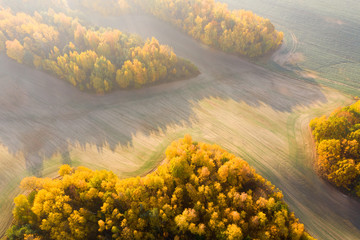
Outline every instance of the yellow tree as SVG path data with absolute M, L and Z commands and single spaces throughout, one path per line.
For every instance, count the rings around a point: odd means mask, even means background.
M 8 57 L 9 57 L 15 60 L 20 63 L 24 62 L 23 61 L 24 55 L 25 53 L 24 48 L 21 44 L 16 38 L 15 40 L 11 41 L 6 41 L 6 45 L 7 53 Z
M 349 185 L 353 184 L 356 179 L 360 176 L 360 163 L 356 164 L 354 160 L 350 159 L 345 159 L 338 162 L 337 162 L 336 166 L 333 167 L 337 170 L 333 170 L 328 176 L 329 180 L 339 187 L 343 187 L 349 190 Z

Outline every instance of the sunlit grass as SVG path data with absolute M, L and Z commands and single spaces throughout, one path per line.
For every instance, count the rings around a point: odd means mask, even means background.
M 153 170 L 163 161 L 166 147 L 173 141 L 182 137 L 188 133 L 197 141 L 220 144 L 225 149 L 242 157 L 258 170 L 260 174 L 268 178 L 276 185 L 281 188 L 287 185 L 286 181 L 298 181 L 303 182 L 311 168 L 311 161 L 312 148 L 307 147 L 310 140 L 307 129 L 308 122 L 312 117 L 331 112 L 336 107 L 349 104 L 352 100 L 336 92 L 325 89 L 324 93 L 328 99 L 327 103 L 314 102 L 311 106 L 305 107 L 299 106 L 292 112 L 280 112 L 265 104 L 255 107 L 242 102 L 237 102 L 231 99 L 213 98 L 205 98 L 197 102 L 192 103 L 194 115 L 188 123 L 168 125 L 165 129 L 154 131 L 150 134 L 143 134 L 140 130 L 133 135 L 131 142 L 127 145 L 118 145 L 112 148 L 107 143 L 100 147 L 93 144 L 73 144 L 68 147 L 69 159 L 67 160 L 58 152 L 52 157 L 43 161 L 42 176 L 55 177 L 60 166 L 66 161 L 75 166 L 84 166 L 94 169 L 107 169 L 112 171 L 122 178 L 133 176 L 143 175 Z M 22 177 L 29 175 L 25 166 L 25 161 L 21 154 L 13 155 L 9 153 L 5 147 L 1 147 L 0 173 L 5 187 L 1 189 L 2 202 L 0 206 L 2 214 L 0 220 L 3 233 L 10 222 L 12 203 L 13 197 L 20 192 L 18 185 Z M 305 153 L 301 152 L 305 149 Z
M 306 0 L 302 1 L 290 0 L 275 1 L 255 0 L 251 1 L 239 0 L 223 0 L 232 8 L 242 8 L 254 11 L 255 13 L 268 18 L 272 21 L 277 28 L 285 33 L 285 45 L 284 52 L 295 50 L 295 52 L 303 56 L 302 60 L 295 63 L 291 68 L 297 72 L 297 77 L 302 77 L 301 72 L 309 70 L 316 73 L 315 81 L 324 85 L 335 88 L 349 94 L 356 96 L 360 95 L 360 79 L 359 75 L 360 59 L 360 47 L 358 37 L 360 34 L 359 16 L 360 4 L 355 1 L 347 0 L 341 3 L 335 0 L 325 1 L 316 1 Z M 294 49 L 293 40 L 289 34 L 293 34 L 297 37 L 296 49 Z

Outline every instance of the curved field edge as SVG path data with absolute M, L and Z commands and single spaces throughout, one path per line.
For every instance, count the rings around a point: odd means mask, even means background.
M 248 9 L 259 15 L 263 16 L 270 19 L 277 29 L 285 33 L 284 40 L 289 43 L 288 46 L 283 47 L 279 50 L 284 50 L 283 55 L 291 54 L 287 66 L 293 69 L 287 73 L 291 76 L 294 76 L 316 82 L 339 90 L 346 93 L 356 96 L 360 96 L 359 85 L 360 87 L 359 74 L 360 54 L 358 41 L 359 29 L 359 13 L 360 5 L 358 1 L 352 0 L 347 0 L 341 3 L 334 0 L 324 1 L 315 1 L 307 0 L 300 2 L 295 0 L 279 1 L 275 3 L 264 0 L 255 0 L 251 1 L 241 0 L 223 0 L 232 10 L 240 7 Z M 279 64 L 273 62 L 266 67 L 286 72 Z M 297 42 L 297 47 L 293 48 L 292 40 L 295 35 Z
M 313 239 L 304 230 L 304 225 L 300 224 L 282 200 L 283 196 L 279 190 L 250 167 L 247 162 L 226 151 L 219 146 L 193 141 L 190 135 L 185 135 L 185 137 L 173 142 L 167 147 L 165 162 L 152 173 L 142 178 L 137 177 L 124 179 L 120 179 L 110 171 L 93 171 L 80 167 L 74 170 L 68 165 L 63 165 L 59 170 L 60 177 L 55 180 L 29 177 L 20 184 L 23 188 L 33 192 L 35 199 L 30 210 L 24 212 L 25 205 L 20 206 L 19 198 L 26 201 L 24 196 L 20 196 L 14 200 L 16 204 L 15 213 L 17 224 L 15 228 L 24 226 L 26 222 L 31 224 L 31 229 L 39 232 L 40 236 L 61 239 L 65 236 L 78 239 L 92 238 L 98 234 L 102 236 L 112 234 L 112 238 L 150 238 L 157 237 L 189 239 L 198 236 L 215 239 L 227 236 L 231 239 L 236 237 L 255 238 L 262 236 L 300 239 Z M 67 220 L 78 214 L 77 207 L 85 208 L 92 213 L 86 224 L 80 227 L 81 221 L 74 224 L 71 220 Z M 160 215 L 147 217 L 143 212 L 135 210 L 139 204 L 144 207 L 144 212 L 152 212 L 160 209 Z M 196 219 L 188 219 L 192 226 L 180 220 L 187 216 L 187 210 L 197 215 Z M 53 214 L 59 214 L 64 216 L 64 221 L 60 224 L 52 218 Z M 59 198 L 53 209 L 49 211 L 49 203 Z M 69 194 L 75 186 L 79 195 Z M 61 191 L 60 195 L 53 195 L 53 200 L 47 195 Z M 123 217 L 113 215 L 114 211 L 121 212 Z M 98 191 L 100 196 L 92 194 L 93 190 Z M 63 196 L 70 199 L 64 201 L 59 199 Z M 34 214 L 42 220 L 38 221 L 33 218 Z M 108 203 L 110 193 L 112 203 Z M 96 211 L 96 221 L 92 218 Z M 43 231 L 38 230 L 40 223 Z M 106 228 L 101 226 L 106 221 Z M 79 235 L 79 228 L 84 230 Z M 156 194 L 158 200 L 152 197 Z M 64 204 L 62 209 L 58 204 Z M 83 180 L 88 184 L 82 185 Z M 229 231 L 232 227 L 236 231 Z M 140 223 L 135 224 L 138 218 Z M 147 227 L 142 224 L 144 220 Z M 63 236 L 59 237 L 59 231 Z M 90 201 L 95 203 L 86 204 Z M 133 214 L 138 215 L 135 219 Z
M 145 163 L 149 166 L 160 164 L 163 158 L 159 152 L 151 152 L 153 159 L 149 162 L 149 156 L 141 157 L 141 149 L 165 149 L 168 143 L 188 133 L 203 142 L 216 143 L 246 160 L 260 173 L 283 191 L 287 203 L 309 230 L 312 235 L 320 239 L 347 239 L 351 240 L 360 238 L 359 225 L 360 221 L 359 204 L 348 199 L 318 178 L 314 172 L 311 163 L 314 151 L 306 143 L 311 139 L 308 124 L 311 118 L 329 113 L 338 106 L 350 104 L 353 100 L 335 91 L 289 78 L 285 78 L 237 58 L 219 53 L 198 44 L 166 25 L 148 18 L 142 18 L 137 21 L 133 19 L 103 18 L 102 26 L 117 26 L 122 23 L 132 31 L 131 26 L 137 28 L 137 32 L 147 36 L 156 35 L 162 42 L 173 43 L 176 50 L 199 65 L 203 73 L 193 80 L 162 85 L 145 91 L 137 91 L 137 98 L 134 102 L 129 96 L 123 97 L 115 93 L 111 96 L 98 99 L 102 104 L 94 104 L 92 98 L 86 96 L 86 105 L 71 103 L 76 109 L 76 114 L 72 113 L 72 109 L 66 109 L 65 116 L 52 112 L 47 106 L 55 103 L 43 93 L 39 99 L 46 101 L 47 105 L 37 104 L 49 112 L 39 117 L 32 115 L 28 118 L 30 127 L 37 129 L 37 123 L 48 123 L 47 119 L 54 119 L 53 115 L 58 116 L 61 123 L 67 122 L 66 129 L 61 128 L 52 121 L 50 130 L 56 133 L 56 141 L 50 136 L 45 138 L 52 144 L 57 145 L 64 136 L 71 141 L 82 140 L 78 152 L 84 152 L 84 139 L 100 145 L 93 134 L 99 135 L 98 128 L 109 135 L 120 134 L 122 139 L 130 139 L 129 145 L 123 144 L 124 151 L 120 151 L 121 155 L 125 154 L 126 158 L 116 159 L 123 170 L 119 175 L 128 176 L 134 173 L 142 167 L 148 169 L 144 173 L 152 170 Z M 16 79 L 3 74 L 16 87 L 23 83 L 22 79 L 34 75 L 36 85 L 29 89 L 21 89 L 36 103 L 31 94 L 39 95 L 45 87 L 41 80 L 47 76 L 24 70 L 18 66 L 14 67 L 3 61 L 2 68 L 15 69 Z M 16 146 L 17 135 L 10 142 L 5 140 L 14 135 L 5 128 L 12 126 L 16 135 L 26 130 L 23 126 L 1 118 L 4 124 L 2 139 L 7 146 Z M 53 83 L 61 93 L 49 91 L 60 99 L 60 95 L 65 93 L 69 100 L 83 101 L 79 93 L 60 85 L 54 79 Z M 65 161 L 60 157 L 56 160 L 45 160 L 43 167 L 44 175 L 53 173 Z M 100 154 L 96 161 L 86 163 L 90 167 L 101 167 L 112 169 L 112 165 L 105 163 L 110 160 Z M 66 130 L 73 125 L 87 131 L 75 136 Z M 9 102 L 8 107 L 14 106 L 21 110 L 21 102 Z M 83 160 L 75 157 L 79 154 L 73 154 L 72 158 L 74 165 Z M 23 119 L 22 115 L 13 114 L 9 120 Z M 111 133 L 100 127 L 104 124 L 111 127 Z M 89 156 L 101 150 L 93 145 L 93 153 L 85 154 Z M 90 113 L 91 118 L 82 121 L 81 117 Z M 104 107 L 106 102 L 106 108 L 100 110 L 93 107 Z M 129 20 L 135 25 L 126 26 Z M 158 111 L 159 107 L 164 107 L 164 111 Z M 95 128 L 92 122 L 97 119 Z M 299 141 L 298 146 L 294 145 L 295 141 Z M 13 96 L 5 92 L 4 96 Z M 146 26 L 139 27 L 139 22 Z M 145 115 L 148 121 L 143 121 Z M 303 136 L 299 140 L 296 136 Z M 158 138 L 161 143 L 154 140 Z M 301 135 L 296 133 L 301 130 Z
M 252 58 L 261 56 L 276 49 L 281 45 L 283 38 L 283 33 L 276 30 L 270 20 L 254 14 L 241 8 L 238 10 L 229 10 L 226 4 L 218 1 L 210 0 L 205 2 L 197 0 L 189 1 L 175 1 L 171 0 L 161 1 L 154 0 L 148 1 L 125 0 L 126 6 L 125 12 L 150 14 L 171 24 L 190 36 L 206 45 L 217 49 L 227 53 L 231 53 Z M 120 6 L 119 2 L 113 2 L 109 4 L 109 12 L 105 13 L 99 10 L 99 2 L 94 0 L 92 5 L 89 1 L 75 3 L 74 5 L 80 5 L 88 11 L 89 9 L 105 16 L 113 15 L 112 9 Z M 119 10 L 120 15 L 124 14 L 124 11 Z
M 310 219 L 319 219 L 318 215 L 309 211 L 306 203 L 308 199 L 303 197 L 303 204 L 293 188 L 297 187 L 313 185 L 314 181 L 318 184 L 324 184 L 313 178 L 313 172 L 311 162 L 314 153 L 309 144 L 310 137 L 308 123 L 312 117 L 328 113 L 334 108 L 352 102 L 349 98 L 331 90 L 323 89 L 328 101 L 324 103 L 318 102 L 309 107 L 299 107 L 291 113 L 280 113 L 265 104 L 257 107 L 250 106 L 246 103 L 218 98 L 207 98 L 193 104 L 192 110 L 195 114 L 190 123 L 168 125 L 165 129 L 154 132 L 148 135 L 140 131 L 133 135 L 131 143 L 127 146 L 117 146 L 114 150 L 107 146 L 99 147 L 89 144 L 85 146 L 79 144 L 69 145 L 69 156 L 73 167 L 82 165 L 94 169 L 110 169 L 121 177 L 144 175 L 157 167 L 164 158 L 164 151 L 170 143 L 188 133 L 200 141 L 219 144 L 227 150 L 242 157 L 262 175 L 282 190 L 285 196 L 285 200 L 307 228 Z M 19 193 L 18 185 L 22 177 L 30 175 L 26 170 L 24 160 L 19 158 L 14 166 L 21 166 L 14 174 L 5 178 L 7 189 L 1 189 L 3 199 L 0 207 L 2 228 L 2 234 L 10 223 L 12 205 L 12 198 Z M 45 160 L 43 165 L 42 176 L 55 176 L 59 166 L 63 164 L 64 160 L 61 154 L 56 154 L 52 158 Z M 356 230 L 344 222 L 341 231 L 337 228 L 328 234 L 334 236 L 342 235 L 344 239 L 351 239 L 351 233 L 355 234 Z M 335 225 L 334 215 L 327 216 L 329 222 L 318 221 L 316 225 L 320 227 L 324 224 Z M 327 234 L 319 232 L 315 232 L 311 227 L 308 232 L 319 239 L 326 238 Z M 0 161 L 7 162 L 5 156 L 12 156 L 4 151 Z M 3 167 L 1 171 L 7 171 Z M 309 199 L 316 202 L 317 199 Z M 283 126 L 288 126 L 284 130 Z
M 21 63 L 51 74 L 66 81 L 81 90 L 101 94 L 121 89 L 138 88 L 150 85 L 195 77 L 200 73 L 195 65 L 189 61 L 178 57 L 169 46 L 162 45 L 153 37 L 145 41 L 138 36 L 122 32 L 116 29 L 107 29 L 83 25 L 78 18 L 71 17 L 61 12 L 57 13 L 49 8 L 48 13 L 42 12 L 42 16 L 36 11 L 32 16 L 22 12 L 15 12 L 11 9 L 3 9 L 0 4 L 0 51 L 5 51 L 8 57 Z M 38 35 L 45 36 L 37 39 Z M 17 28 L 19 24 L 23 28 Z

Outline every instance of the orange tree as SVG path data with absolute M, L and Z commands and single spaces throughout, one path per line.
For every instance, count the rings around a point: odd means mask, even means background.
M 21 195 L 15 198 L 14 216 L 17 223 L 8 231 L 9 239 L 23 239 L 36 237 L 40 239 L 256 239 L 313 239 L 304 230 L 304 225 L 299 222 L 283 201 L 281 192 L 259 175 L 243 160 L 227 152 L 216 145 L 193 142 L 190 136 L 185 136 L 185 138 L 172 143 L 166 150 L 166 161 L 154 172 L 144 177 L 120 179 L 110 171 L 93 171 L 83 167 L 74 169 L 67 165 L 62 166 L 59 172 L 61 177 L 57 179 L 42 179 L 33 177 L 24 179 L 21 184 L 22 188 L 32 191 L 28 197 Z
M 324 116 L 314 119 L 309 123 L 316 143 L 318 157 L 316 163 L 317 169 L 320 175 L 338 187 L 355 195 L 360 197 L 360 150 L 359 146 L 360 138 L 360 101 L 353 105 L 335 110 L 329 117 Z
M 196 76 L 200 71 L 190 62 L 176 56 L 170 47 L 161 44 L 154 38 L 144 41 L 137 36 L 123 33 L 117 29 L 91 28 L 80 24 L 78 20 L 50 9 L 40 14 L 36 12 L 32 15 L 21 12 L 15 14 L 9 9 L 4 9 L 0 8 L 0 51 L 6 51 L 7 55 L 18 62 L 26 64 L 47 72 L 67 81 L 81 90 L 87 90 L 102 94 L 116 89 L 129 88 L 136 88 L 162 81 L 171 81 Z
M 185 1 L 173 0 L 110 0 L 106 1 L 107 5 L 108 11 L 104 11 L 104 3 L 100 0 L 78 0 L 84 6 L 105 14 L 114 13 L 114 9 L 118 9 L 118 15 L 132 8 L 132 12 L 140 9 L 174 25 L 194 38 L 208 45 L 226 52 L 233 53 L 253 58 L 263 55 L 279 47 L 283 39 L 283 33 L 276 30 L 274 26 L 269 20 L 256 15 L 249 11 L 241 10 L 229 10 L 227 5 L 213 0 L 189 0 Z

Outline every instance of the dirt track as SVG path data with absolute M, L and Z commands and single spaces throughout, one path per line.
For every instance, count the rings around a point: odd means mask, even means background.
M 320 239 L 360 239 L 360 203 L 346 197 L 319 179 L 311 169 L 311 162 L 313 155 L 307 124 L 311 117 L 320 113 L 325 113 L 342 104 L 349 103 L 349 99 L 336 92 L 298 80 L 290 79 L 264 69 L 234 56 L 227 55 L 202 45 L 164 23 L 153 18 L 145 16 L 130 16 L 117 18 L 91 17 L 92 23 L 136 32 L 145 37 L 155 36 L 162 43 L 171 45 L 177 54 L 190 60 L 198 66 L 202 74 L 194 79 L 167 84 L 146 89 L 116 92 L 105 96 L 95 96 L 79 92 L 68 84 L 45 74 L 17 64 L 2 55 L 0 57 L 0 142 L 9 147 L 10 152 L 25 151 L 26 168 L 34 173 L 43 170 L 42 155 L 49 156 L 58 150 L 65 152 L 69 143 L 79 142 L 81 147 L 89 143 L 100 145 L 107 141 L 112 149 L 119 143 L 123 145 L 133 144 L 132 152 L 138 152 L 135 141 L 142 141 L 142 145 L 151 148 L 154 139 L 164 139 L 167 132 L 174 132 L 173 137 L 189 132 L 198 140 L 214 142 L 241 156 L 284 192 L 285 197 L 291 208 L 314 236 Z M 131 165 L 131 160 L 123 163 L 127 170 L 122 172 L 136 172 L 141 166 L 141 156 L 137 156 Z M 116 171 L 116 166 L 109 163 L 108 168 Z M 8 177 L 1 180 L 9 183 L 12 178 Z M 1 186 L 0 193 L 6 188 Z M 159 154 L 157 161 L 161 161 Z

